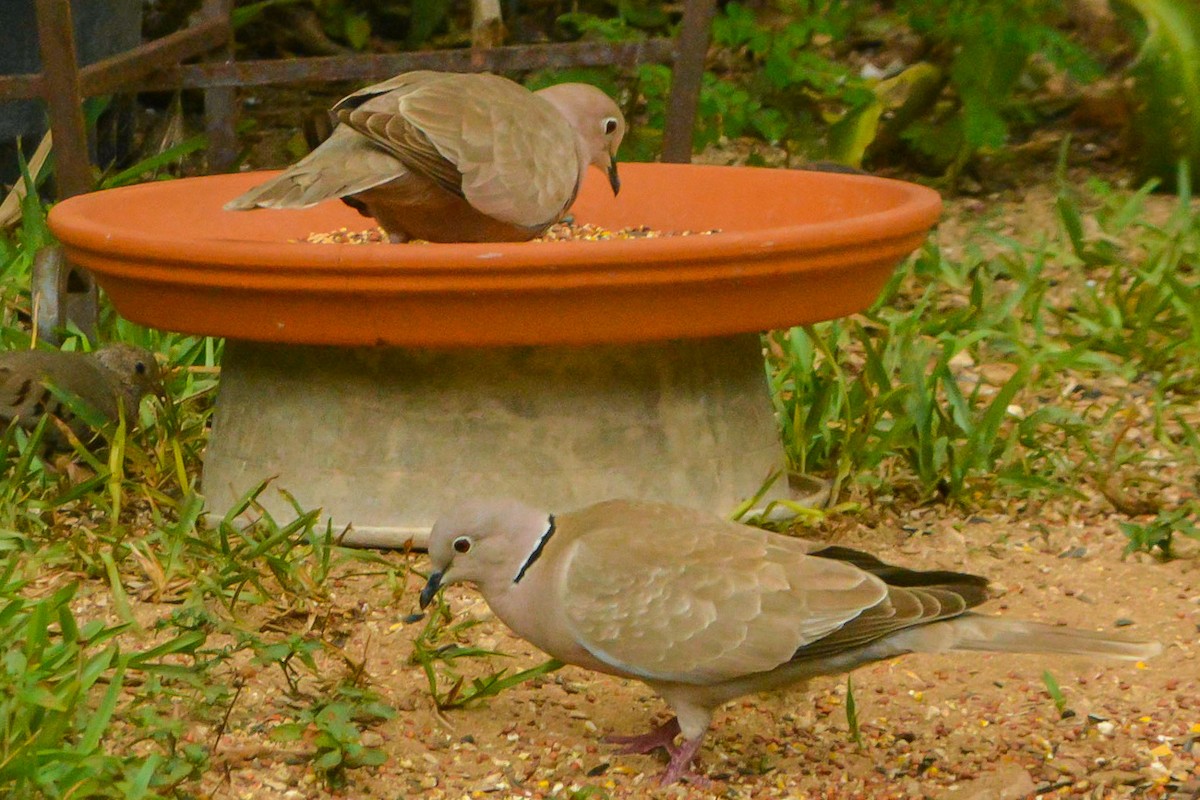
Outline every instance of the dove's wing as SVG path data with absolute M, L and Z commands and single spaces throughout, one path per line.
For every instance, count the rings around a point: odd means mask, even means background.
M 553 106 L 512 81 L 494 75 L 417 72 L 407 73 L 349 96 L 334 107 L 339 119 L 417 173 L 464 197 L 475 209 L 495 219 L 516 225 L 534 227 L 556 219 L 574 198 L 583 169 L 573 129 Z
M 633 675 L 654 680 L 693 683 L 715 682 L 771 670 L 791 660 L 797 651 L 824 639 L 887 599 L 888 589 L 881 580 L 847 563 L 807 555 L 812 544 L 697 516 L 676 521 L 660 518 L 640 524 L 596 525 L 571 543 L 564 572 L 561 603 L 580 644 L 598 658 Z

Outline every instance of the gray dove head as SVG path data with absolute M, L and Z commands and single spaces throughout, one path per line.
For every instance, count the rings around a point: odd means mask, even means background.
M 524 569 L 537 557 L 553 529 L 553 516 L 512 499 L 477 499 L 464 502 L 438 519 L 431 532 L 428 547 L 431 563 L 431 573 L 420 597 L 421 608 L 427 607 L 440 586 L 467 581 L 475 583 L 486 598 L 490 590 L 504 588 L 494 583 L 519 581 Z
M 141 347 L 120 343 L 106 345 L 95 352 L 94 356 L 103 367 L 114 375 L 123 395 L 130 401 L 130 408 L 136 407 L 141 398 L 147 393 L 153 393 L 162 397 L 163 389 L 161 372 L 153 353 Z
M 535 93 L 554 105 L 578 133 L 588 162 L 605 172 L 615 195 L 619 191 L 620 183 L 617 168 L 616 154 L 626 130 L 626 122 L 617 104 L 607 95 L 595 86 L 579 83 L 565 83 L 549 86 Z

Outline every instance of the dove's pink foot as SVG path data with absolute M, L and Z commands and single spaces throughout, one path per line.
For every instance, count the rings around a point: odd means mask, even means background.
M 703 741 L 703 735 L 692 740 L 684 739 L 679 746 L 674 745 L 675 739 L 681 731 L 677 716 L 671 719 L 645 734 L 632 736 L 609 735 L 605 737 L 605 742 L 622 745 L 620 753 L 627 754 L 647 754 L 658 748 L 664 748 L 670 756 L 670 762 L 661 779 L 661 785 L 669 785 L 684 779 L 694 785 L 703 787 L 711 785 L 711 781 L 689 769 Z
M 661 785 L 666 786 L 683 779 L 694 785 L 702 788 L 711 786 L 711 780 L 691 770 L 690 767 L 702 743 L 703 736 L 690 740 L 685 738 L 678 747 L 672 746 L 667 749 L 671 756 L 669 764 L 660 781 Z
M 614 744 L 623 745 L 619 753 L 628 754 L 647 754 L 660 747 L 665 749 L 673 755 L 675 751 L 674 742 L 675 737 L 681 732 L 677 716 L 671 719 L 645 734 L 629 736 L 610 735 L 605 737 L 604 741 Z

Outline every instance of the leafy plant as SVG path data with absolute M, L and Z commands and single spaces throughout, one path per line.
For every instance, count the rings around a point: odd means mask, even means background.
M 711 99 L 701 95 L 700 114 L 702 121 L 697 143 L 700 148 L 722 136 L 755 135 L 772 143 L 804 138 L 803 131 L 869 104 L 875 97 L 867 83 L 815 42 L 840 41 L 848 36 L 862 10 L 856 3 L 794 2 L 780 4 L 789 17 L 786 25 L 767 25 L 747 6 L 728 2 L 713 22 L 713 41 L 741 56 L 752 69 L 742 76 L 713 76 L 706 86 Z M 713 115 L 723 123 L 714 130 L 706 120 Z M 740 114 L 729 114 L 740 105 Z
M 327 580 L 347 555 L 334 545 L 333 530 L 316 524 L 317 514 L 296 508 L 295 519 L 281 524 L 257 508 L 265 483 L 247 494 L 234 512 L 258 519 L 203 519 L 201 498 L 195 492 L 221 356 L 221 341 L 145 330 L 103 310 L 100 323 L 103 336 L 144 345 L 162 354 L 170 403 L 144 402 L 137 421 L 123 420 L 96 446 L 76 440 L 70 469 L 54 466 L 40 445 L 55 421 L 44 417 L 30 432 L 11 425 L 0 432 L 0 547 L 6 554 L 0 591 L 0 691 L 0 771 L 0 794 L 19 798 L 80 796 L 165 797 L 177 795 L 207 767 L 208 747 L 189 742 L 179 714 L 185 709 L 190 726 L 205 724 L 222 731 L 238 694 L 218 668 L 248 649 L 260 664 L 279 666 L 296 696 L 311 700 L 315 766 L 335 784 L 349 768 L 378 762 L 379 754 L 361 746 L 348 727 L 391 713 L 360 686 L 361 669 L 330 683 L 324 657 L 346 657 L 323 636 L 285 631 L 283 637 L 264 632 L 245 615 L 255 607 L 271 611 L 272 631 L 328 603 Z M 16 231 L 0 274 L 0 291 L 28 309 L 28 268 L 45 212 L 34 194 L 23 226 Z M 123 623 L 76 622 L 70 609 L 76 587 L 92 580 Z M 46 600 L 30 601 L 15 574 L 70 576 L 63 589 Z M 138 600 L 177 604 L 177 611 L 143 628 L 132 611 Z M 15 317 L 4 330 L 9 341 L 28 347 L 29 337 Z M 64 349 L 83 349 L 90 345 L 76 333 L 63 342 Z M 228 644 L 203 650 L 213 633 L 221 633 Z M 359 562 L 379 562 L 378 557 L 350 553 Z M 145 636 L 153 635 L 156 646 L 145 647 Z
M 355 50 L 365 49 L 372 31 L 371 23 L 366 13 L 355 8 L 343 0 L 312 0 L 325 29 L 333 37 L 344 41 Z
M 1057 203 L 1062 224 L 1075 258 L 1091 269 L 1093 276 L 1062 315 L 1067 341 L 1090 350 L 1114 354 L 1143 371 L 1163 374 L 1164 390 L 1193 392 L 1200 388 L 1200 286 L 1195 267 L 1199 245 L 1195 211 L 1191 207 L 1189 170 L 1183 164 L 1179 184 L 1182 191 L 1171 215 L 1161 226 L 1146 222 L 1145 199 L 1158 183 L 1153 181 L 1134 194 L 1118 196 L 1101 183 L 1093 183 L 1091 189 L 1106 204 L 1096 218 L 1095 233 L 1085 234 L 1074 190 L 1063 187 Z M 1126 254 L 1135 247 L 1139 254 L 1131 260 Z
M 410 662 L 421 667 L 426 677 L 431 695 L 437 707 L 442 710 L 470 706 L 519 684 L 542 676 L 561 668 L 563 663 L 553 658 L 534 667 L 509 674 L 505 668 L 472 678 L 467 684 L 467 678 L 458 671 L 457 661 L 508 656 L 504 653 L 457 643 L 466 631 L 478 624 L 477 620 L 453 621 L 453 616 L 440 591 L 428 614 L 424 627 L 414 641 Z M 450 686 L 443 691 L 442 685 L 448 682 Z
M 929 169 L 944 172 L 951 183 L 976 153 L 1003 148 L 1014 127 L 1030 127 L 1040 121 L 1038 109 L 1029 102 L 1030 94 L 1056 73 L 1086 84 L 1102 74 L 1097 60 L 1062 30 L 1067 16 L 1061 1 L 1041 3 L 1030 0 L 990 0 L 967 4 L 958 0 L 902 1 L 885 11 L 862 2 L 828 2 L 824 0 L 776 0 L 764 9 L 730 1 L 719 8 L 711 29 L 718 52 L 702 84 L 694 147 L 701 149 L 727 138 L 751 137 L 782 145 L 788 153 L 799 152 L 808 160 L 832 158 L 857 166 L 864 158 L 875 163 L 894 161 L 904 147 Z M 909 30 L 923 41 L 922 57 L 902 73 L 871 77 L 851 67 L 849 56 L 856 40 L 872 41 L 887 29 Z M 645 35 L 622 17 L 597 16 L 587 11 L 575 11 L 559 19 L 574 34 L 621 42 Z M 635 91 L 644 99 L 646 124 L 653 130 L 661 130 L 668 82 L 665 67 L 638 68 Z
M 316 751 L 312 764 L 328 788 L 335 790 L 343 788 L 347 785 L 346 770 L 380 765 L 386 762 L 386 754 L 377 747 L 362 744 L 362 728 L 391 718 L 396 714 L 393 708 L 381 702 L 371 693 L 343 688 L 332 702 L 319 702 L 301 712 L 295 722 L 283 723 L 272 728 L 269 735 L 273 741 L 284 742 L 309 741 Z
M 1188 502 L 1175 509 L 1161 511 L 1149 523 L 1119 522 L 1119 527 L 1128 540 L 1124 553 L 1143 552 L 1151 553 L 1157 548 L 1166 559 L 1172 557 L 1172 544 L 1175 533 L 1194 539 L 1200 540 L 1200 509 L 1195 502 Z
M 1060 715 L 1064 717 L 1067 713 L 1067 702 L 1065 697 L 1057 680 L 1049 670 L 1045 670 L 1042 675 L 1042 679 L 1047 691 Z
M 1186 191 L 1164 222 L 1149 223 L 1143 206 L 1152 186 L 1128 194 L 1095 181 L 1084 193 L 1065 185 L 1058 204 L 1064 234 L 1061 241 L 1026 245 L 1004 236 L 992 236 L 990 255 L 972 247 L 953 258 L 932 244 L 898 271 L 876 305 L 864 315 L 769 335 L 769 375 L 793 469 L 832 476 L 836 493 L 847 485 L 887 493 L 908 484 L 922 497 L 944 497 L 960 501 L 989 485 L 1079 495 L 1083 476 L 1113 475 L 1148 455 L 1122 441 L 1132 417 L 1114 404 L 1089 417 L 1075 405 L 1040 401 L 1070 374 L 1082 385 L 1108 374 L 1130 382 L 1152 376 L 1156 437 L 1188 461 L 1198 437 L 1188 411 L 1200 389 L 1200 286 L 1195 267 L 1200 249 L 1200 227 Z
M 905 0 L 895 5 L 896 16 L 927 42 L 926 62 L 945 78 L 946 91 L 934 105 L 935 94 L 927 94 L 906 113 L 905 125 L 892 125 L 877 146 L 867 148 L 870 156 L 885 158 L 901 139 L 912 152 L 945 173 L 951 184 L 975 153 L 1004 147 L 1014 125 L 1028 126 L 1038 119 L 1027 97 L 1028 87 L 1043 82 L 1049 71 L 1043 65 L 1064 72 L 1076 81 L 1088 83 L 1102 74 L 1096 60 L 1057 27 L 1064 16 L 1062 2 L 1032 2 L 1028 0 L 989 0 L 969 4 L 954 0 Z
M 33 601 L 19 596 L 22 584 L 16 573 L 19 561 L 10 559 L 0 576 L 0 753 L 0 792 L 9 797 L 150 797 L 195 776 L 207 757 L 202 748 L 188 747 L 181 751 L 115 752 L 104 741 L 114 719 L 124 713 L 122 700 L 127 676 L 132 673 L 194 680 L 198 648 L 206 641 L 203 632 L 183 632 L 149 649 L 123 651 L 117 640 L 129 624 L 107 626 L 97 620 L 80 625 L 69 607 L 79 584 L 68 583 L 44 599 Z M 189 657 L 193 667 L 168 660 Z
M 364 0 L 239 0 L 234 8 L 231 20 L 241 45 L 260 49 L 269 43 L 289 51 L 297 46 L 316 55 L 329 55 L 341 50 L 366 51 L 373 37 L 384 37 L 401 42 L 406 48 L 415 49 L 429 42 L 450 18 L 451 5 L 440 0 L 414 0 L 410 2 L 368 2 Z M 287 20 L 288 25 L 278 25 L 279 20 Z
M 848 730 L 850 734 L 851 739 L 859 749 L 863 748 L 864 744 L 859 724 L 857 705 L 853 689 L 852 675 L 847 675 L 846 686 L 846 701 L 845 710 Z
M 989 474 L 1010 457 L 1020 440 L 1002 434 L 1023 422 L 1009 416 L 1009 405 L 1030 380 L 1041 357 L 1028 354 L 1002 385 L 989 394 L 981 381 L 964 391 L 952 362 L 982 346 L 987 334 L 976 315 L 929 324 L 923 320 L 940 289 L 932 282 L 913 307 L 891 308 L 888 292 L 866 317 L 773 334 L 769 350 L 778 355 L 778 369 L 771 372 L 784 432 L 797 471 L 833 472 L 836 490 L 848 477 L 876 471 L 889 458 L 898 457 L 907 464 L 924 493 L 960 498 L 974 476 Z M 981 292 L 996 279 L 984 269 L 973 270 L 971 279 Z M 1001 308 L 984 308 L 982 298 L 977 310 L 990 317 Z M 936 252 L 926 251 L 924 259 L 936 258 Z M 921 258 L 912 267 L 922 270 Z
M 1119 0 L 1124 7 L 1133 9 L 1140 17 L 1146 31 L 1136 59 L 1129 69 L 1134 81 L 1134 128 L 1139 140 L 1137 152 L 1144 178 L 1157 178 L 1169 186 L 1176 185 L 1180 160 L 1191 168 L 1182 178 L 1200 176 L 1200 19 L 1194 3 L 1189 0 Z

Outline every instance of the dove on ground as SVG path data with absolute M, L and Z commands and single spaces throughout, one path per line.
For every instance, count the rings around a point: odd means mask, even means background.
M 987 599 L 987 579 L 953 571 L 918 571 L 890 565 L 867 553 L 775 533 L 669 504 L 611 500 L 557 516 L 510 499 L 470 500 L 435 522 L 428 545 L 432 571 L 419 599 L 424 609 L 442 585 L 473 582 L 497 617 L 518 635 L 556 659 L 588 669 L 642 681 L 663 698 L 676 714 L 670 721 L 642 736 L 609 738 L 637 754 L 664 747 L 671 756 L 663 783 L 686 777 L 717 707 L 739 696 L 779 688 L 909 653 L 955 651 L 1063 653 L 1137 660 L 1151 657 L 1162 649 L 1158 643 L 1125 641 L 1099 633 L 983 615 L 970 610 Z
M 143 348 L 121 343 L 106 345 L 90 353 L 41 350 L 15 350 L 0 352 L 0 424 L 14 423 L 31 430 L 43 415 L 50 414 L 62 419 L 81 440 L 88 441 L 92 435 L 89 426 L 61 402 L 51 387 L 66 395 L 75 397 L 110 422 L 118 421 L 119 408 L 123 409 L 125 419 L 131 422 L 136 419 L 141 399 L 146 393 L 162 393 L 161 372 L 152 353 Z M 54 429 L 48 429 L 48 439 L 57 447 L 67 443 Z
M 332 198 L 341 198 L 367 216 L 373 216 L 394 242 L 419 239 L 437 242 L 525 241 L 536 237 L 561 218 L 574 201 L 589 164 L 606 172 L 614 195 L 619 189 L 616 154 L 627 126 L 620 109 L 602 90 L 588 84 L 563 83 L 534 92 L 498 75 L 414 71 L 357 91 L 338 102 L 331 111 L 339 123 L 325 142 L 281 174 L 225 204 L 227 211 L 261 208 L 304 208 Z

